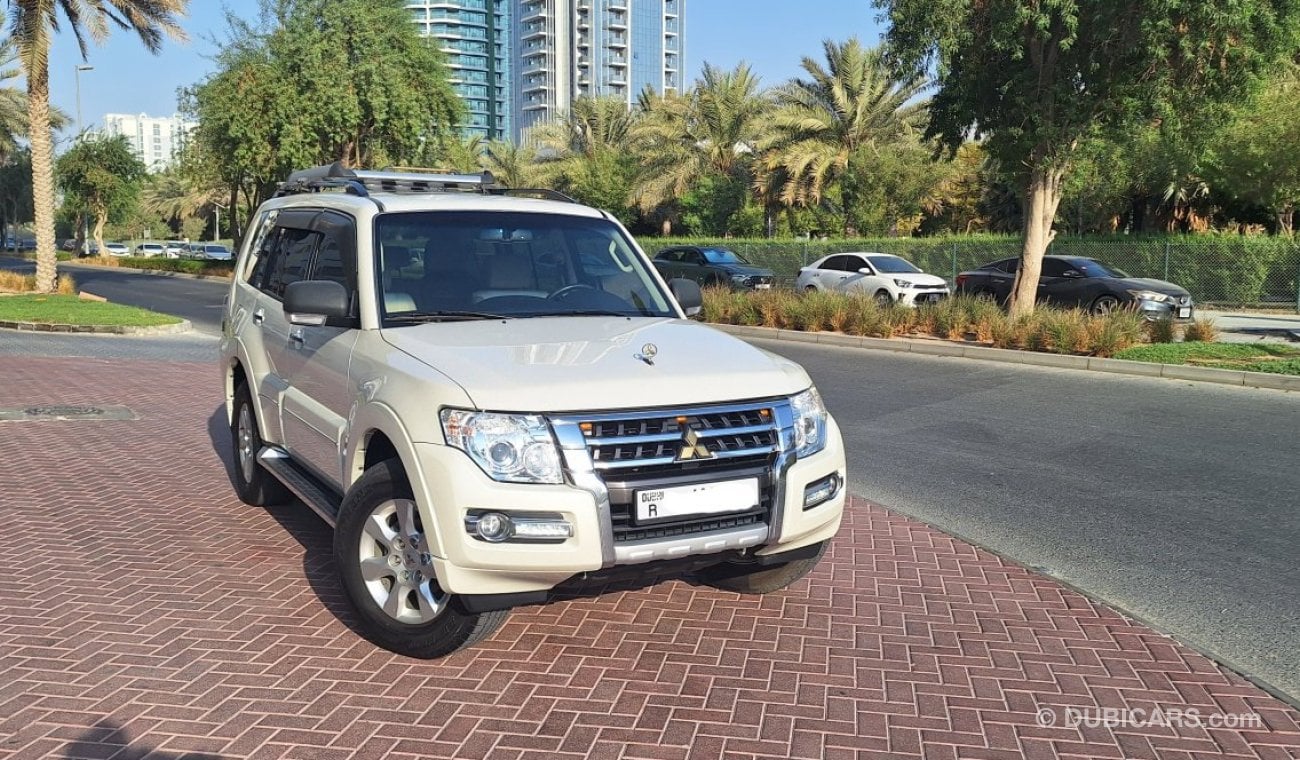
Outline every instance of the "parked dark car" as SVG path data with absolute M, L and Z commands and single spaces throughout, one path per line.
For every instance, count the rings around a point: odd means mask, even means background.
M 1119 269 L 1090 258 L 1071 256 L 1044 256 L 1037 301 L 1060 306 L 1083 308 L 1095 314 L 1104 314 L 1121 307 L 1136 308 L 1147 318 L 1153 320 L 1167 317 L 1184 322 L 1194 317 L 1194 304 L 1189 292 L 1178 285 L 1161 280 L 1132 277 Z M 960 273 L 956 279 L 957 293 L 990 297 L 1003 304 L 1009 299 L 1019 263 L 1019 256 L 987 264 L 975 270 Z
M 665 279 L 682 278 L 693 280 L 702 286 L 727 286 L 738 289 L 771 289 L 774 274 L 772 270 L 755 266 L 733 251 L 723 247 L 707 247 L 683 246 L 663 249 L 656 253 L 653 259 L 654 266 Z

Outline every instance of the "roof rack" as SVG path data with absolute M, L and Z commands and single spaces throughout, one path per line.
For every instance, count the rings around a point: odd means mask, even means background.
M 482 192 L 487 187 L 495 184 L 495 178 L 487 171 L 477 174 L 438 173 L 418 171 L 390 171 L 352 170 L 337 162 L 333 164 L 298 171 L 291 174 L 286 181 L 280 184 L 275 197 L 337 189 L 362 197 L 369 197 L 370 191 L 385 192 L 431 192 L 464 191 Z

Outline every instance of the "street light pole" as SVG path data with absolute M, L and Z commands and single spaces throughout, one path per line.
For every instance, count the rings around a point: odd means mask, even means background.
M 218 242 L 220 239 L 220 214 L 221 210 L 228 207 L 214 201 L 213 204 L 215 217 L 213 237 L 213 242 Z
M 74 70 L 76 97 L 77 131 L 77 142 L 81 140 L 84 133 L 81 100 L 80 76 L 83 71 L 91 71 L 95 67 L 85 64 L 77 64 Z M 89 252 L 88 229 L 88 218 L 83 211 L 82 216 L 82 255 L 86 256 Z

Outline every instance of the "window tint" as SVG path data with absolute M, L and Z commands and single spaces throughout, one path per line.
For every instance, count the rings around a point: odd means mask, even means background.
M 687 264 L 700 265 L 704 264 L 704 257 L 698 251 L 685 251 L 682 255 L 682 261 Z
M 676 262 L 680 261 L 682 255 L 682 251 L 670 250 L 659 252 L 655 257 L 656 260 L 668 262 Z
M 1001 272 L 1012 274 L 1016 273 L 1018 269 L 1019 259 L 1017 258 L 1004 260 L 993 265 L 993 268 Z
M 1043 262 L 1042 271 L 1042 276 L 1047 277 L 1063 277 L 1066 271 L 1075 268 L 1065 261 L 1059 259 L 1045 258 Z
M 849 255 L 844 257 L 843 266 L 844 271 L 856 273 L 861 269 L 869 265 L 861 257 Z
M 305 279 L 308 266 L 321 237 L 319 233 L 296 229 L 282 229 L 278 248 L 267 273 L 262 290 L 279 299 L 283 298 L 284 290 L 290 283 Z
M 833 270 L 842 271 L 846 256 L 833 256 L 826 260 L 820 265 L 820 269 L 825 270 Z

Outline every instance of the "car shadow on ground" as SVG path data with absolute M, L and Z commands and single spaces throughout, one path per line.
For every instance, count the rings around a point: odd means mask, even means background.
M 303 570 L 311 589 L 327 610 L 354 632 L 360 634 L 361 630 L 337 579 L 332 557 L 332 530 L 306 505 L 295 498 L 288 503 L 265 508 L 266 512 L 303 547 Z M 233 478 L 234 455 L 230 427 L 224 407 L 218 406 L 209 418 L 207 427 L 212 447 L 224 466 L 230 485 L 232 498 L 238 501 Z M 247 505 L 246 509 L 258 509 Z
M 158 749 L 133 743 L 121 725 L 105 717 L 62 748 L 59 756 L 68 760 L 82 760 L 86 758 L 111 757 L 115 760 L 187 760 L 222 760 L 221 756 L 207 753 L 185 751 L 178 754 L 169 753 Z

